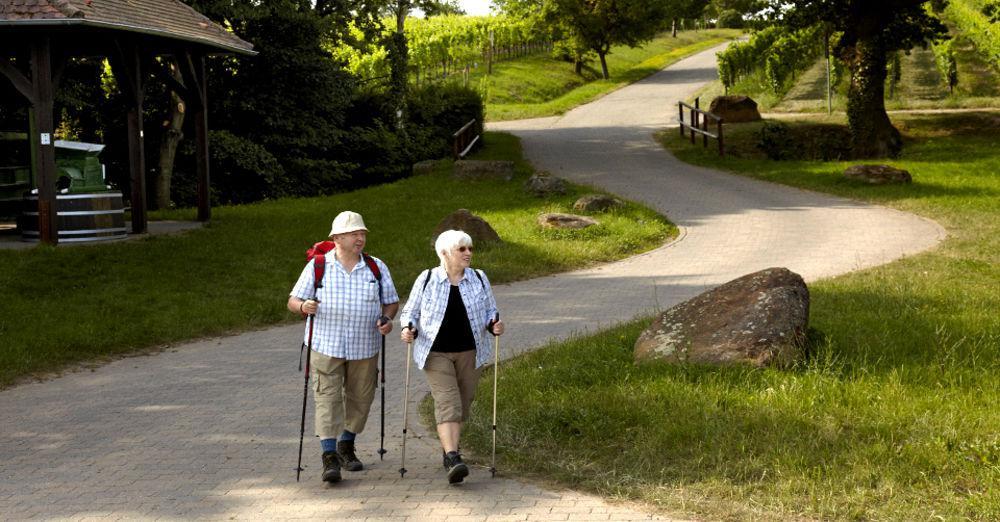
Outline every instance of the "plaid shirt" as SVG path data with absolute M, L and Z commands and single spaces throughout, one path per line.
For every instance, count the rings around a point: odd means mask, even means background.
M 413 361 L 422 369 L 443 321 L 448 302 L 450 290 L 450 282 L 444 268 L 436 267 L 417 277 L 400 317 L 402 326 L 406 327 L 411 320 L 418 333 L 414 346 Z M 490 283 L 483 272 L 479 272 L 482 276 L 482 284 L 472 268 L 466 268 L 465 273 L 458 285 L 476 343 L 476 368 L 481 367 L 493 358 L 492 337 L 486 328 L 488 324 L 498 311 Z M 425 287 L 424 282 L 427 277 L 431 278 Z
M 381 335 L 376 328 L 376 322 L 383 312 L 379 300 L 379 288 L 375 277 L 362 258 L 349 274 L 331 253 L 327 255 L 322 287 L 317 290 L 318 306 L 313 334 L 312 350 L 331 357 L 353 360 L 371 358 L 379 352 Z M 304 300 L 313 298 L 314 277 L 313 260 L 305 266 L 290 295 Z M 399 298 L 388 269 L 380 259 L 373 258 L 382 275 L 382 305 L 396 303 Z M 308 321 L 302 341 L 308 343 Z

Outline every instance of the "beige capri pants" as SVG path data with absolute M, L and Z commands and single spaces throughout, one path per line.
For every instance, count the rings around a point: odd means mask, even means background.
M 356 434 L 361 433 L 365 427 L 375 392 L 378 363 L 378 356 L 359 360 L 349 360 L 330 357 L 314 351 L 311 354 L 311 376 L 315 402 L 315 434 L 322 439 L 336 439 L 345 429 Z
M 465 422 L 469 417 L 471 404 L 474 398 L 481 372 L 476 366 L 476 351 L 473 349 L 460 352 L 430 352 L 424 364 L 424 371 L 434 399 L 435 419 L 437 424 L 449 422 Z

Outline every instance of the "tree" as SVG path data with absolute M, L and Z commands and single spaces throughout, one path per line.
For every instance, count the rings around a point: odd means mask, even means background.
M 774 0 L 773 8 L 782 23 L 795 27 L 806 27 L 823 21 L 842 34 L 834 50 L 851 74 L 848 94 L 847 115 L 852 138 L 853 155 L 859 158 L 896 157 L 902 149 L 901 135 L 891 122 L 886 112 L 884 102 L 888 57 L 892 53 L 942 38 L 947 32 L 945 26 L 922 7 L 927 0 Z
M 670 16 L 670 0 L 613 0 L 591 1 L 569 0 L 537 0 L 540 15 L 547 24 L 564 28 L 568 39 L 573 42 L 573 47 L 589 49 L 595 52 L 600 59 L 603 79 L 610 78 L 607 66 L 606 57 L 613 45 L 625 45 L 635 47 L 653 38 L 665 25 Z

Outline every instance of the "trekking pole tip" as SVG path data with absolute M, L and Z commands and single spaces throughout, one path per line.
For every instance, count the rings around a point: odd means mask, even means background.
M 406 468 L 400 468 L 399 473 L 400 471 L 401 478 L 404 478 L 405 473 L 408 471 Z
M 378 451 L 378 453 L 380 456 L 380 460 L 383 460 L 383 454 L 384 456 L 387 452 L 388 451 L 384 448 L 380 448 Z

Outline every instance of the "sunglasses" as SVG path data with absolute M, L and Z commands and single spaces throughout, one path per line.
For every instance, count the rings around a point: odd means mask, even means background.
M 470 253 L 474 251 L 472 246 L 459 246 L 457 250 L 460 252 L 465 253 L 463 252 L 469 251 Z

